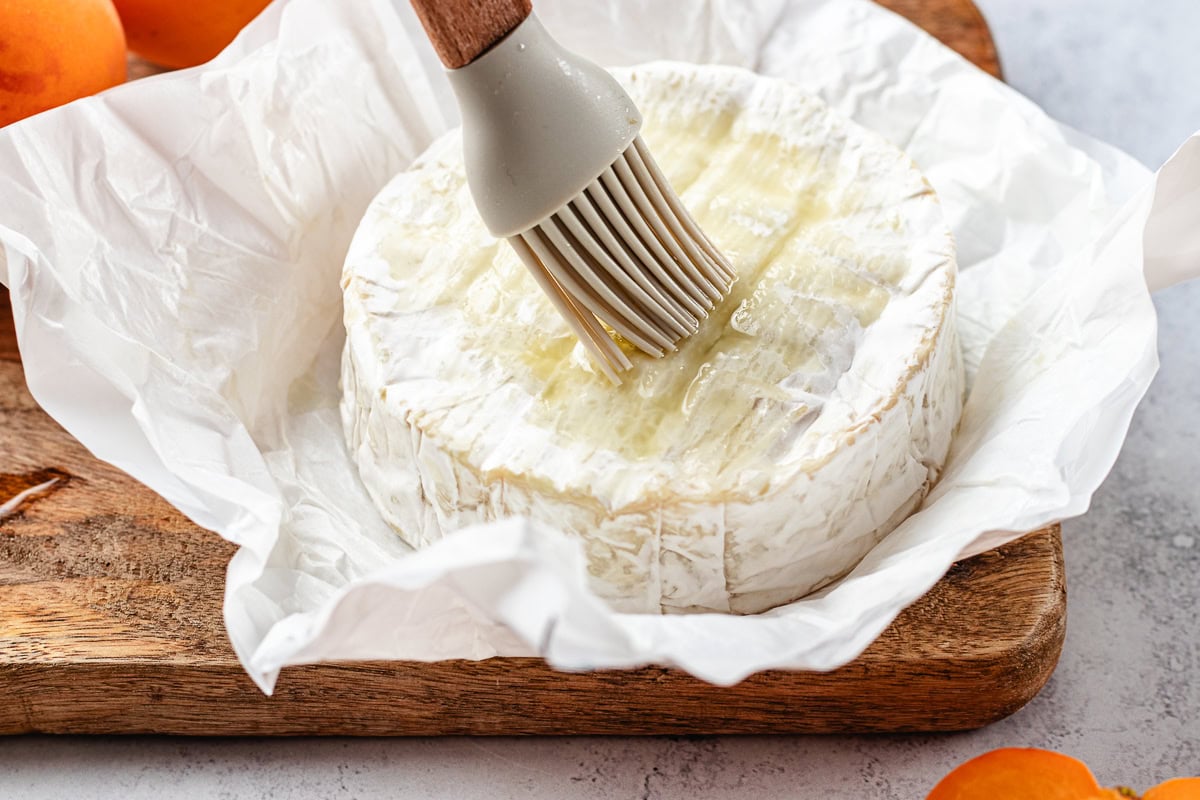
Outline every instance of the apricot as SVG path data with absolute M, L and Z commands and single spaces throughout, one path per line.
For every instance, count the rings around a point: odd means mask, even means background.
M 238 32 L 269 4 L 269 0 L 114 0 L 124 27 L 129 49 L 146 60 L 168 67 L 191 67 L 212 59 L 234 39 Z
M 0 127 L 29 116 L 122 83 L 126 75 L 125 41 L 120 22 L 111 0 L 0 0 Z
M 1166 781 L 1147 791 L 1143 796 L 1143 800 L 1200 800 L 1200 777 L 1193 777 L 1189 778 L 1177 778 Z
M 927 800 L 1004 800 L 1022 798 L 1045 800 L 1089 800 L 1100 795 L 1100 786 L 1087 766 L 1075 759 L 1055 752 L 1030 748 L 1005 748 L 992 751 L 964 763 L 948 774 L 928 795 Z
M 962 764 L 941 780 L 927 796 L 927 800 L 1138 800 L 1136 793 L 1126 788 L 1101 788 L 1088 767 L 1078 760 L 1055 752 L 1031 748 L 1003 748 L 986 753 Z M 1148 790 L 1140 800 L 1200 800 L 1200 777 L 1168 780 Z

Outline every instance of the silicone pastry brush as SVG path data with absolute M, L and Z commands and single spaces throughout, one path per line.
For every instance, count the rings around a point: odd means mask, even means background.
M 607 71 L 558 45 L 533 14 L 529 0 L 412 0 L 412 4 L 445 67 L 462 114 L 466 176 L 474 202 L 489 232 L 508 241 L 605 374 L 615 383 L 632 364 L 610 331 L 655 358 L 674 350 L 680 340 L 695 333 L 708 313 L 729 292 L 735 276 L 730 263 L 696 225 L 640 138 L 642 118 L 630 97 Z

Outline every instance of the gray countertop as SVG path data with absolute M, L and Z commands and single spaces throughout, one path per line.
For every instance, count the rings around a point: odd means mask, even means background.
M 1022 711 L 981 731 L 945 736 L 431 740 L 192 740 L 157 738 L 0 738 L 0 798 L 288 798 L 530 797 L 535 798 L 919 798 L 956 763 L 997 746 L 1038 746 L 1061 750 L 1088 761 L 1101 781 L 1144 788 L 1168 777 L 1200 772 L 1200 514 L 1200 281 L 1165 291 L 1155 298 L 1161 319 L 1161 372 L 1138 412 L 1119 461 L 1086 516 L 1064 525 L 1069 594 L 1068 634 L 1060 666 L 1045 690 Z M 977 0 L 992 23 L 1008 80 L 1061 120 L 1126 149 L 1155 168 L 1200 124 L 1200 3 L 1191 0 Z

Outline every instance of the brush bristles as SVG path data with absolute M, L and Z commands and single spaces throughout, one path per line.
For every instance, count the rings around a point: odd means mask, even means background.
M 680 340 L 696 332 L 709 311 L 729 293 L 735 276 L 732 266 L 699 229 L 638 136 L 611 167 L 555 215 L 508 240 L 610 381 L 620 384 L 619 373 L 632 365 L 605 326 L 646 353 L 657 358 L 675 349 Z

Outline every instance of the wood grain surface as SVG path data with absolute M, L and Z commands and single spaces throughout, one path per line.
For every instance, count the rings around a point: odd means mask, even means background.
M 1056 664 L 1065 632 L 1065 591 L 1060 536 L 1056 526 L 955 566 L 935 588 L 909 609 L 853 664 L 828 674 L 767 671 L 731 688 L 716 688 L 668 668 L 564 675 L 533 659 L 335 664 L 285 669 L 273 698 L 261 695 L 238 665 L 223 631 L 221 612 L 224 570 L 234 546 L 190 523 L 159 497 L 118 470 L 98 461 L 38 408 L 25 386 L 6 292 L 0 290 L 0 696 L 0 732 L 347 735 L 742 733 L 959 730 L 983 725 L 1016 711 L 1041 689 Z M 885 4 L 921 23 L 995 75 L 1000 69 L 983 21 L 970 3 L 894 0 Z

